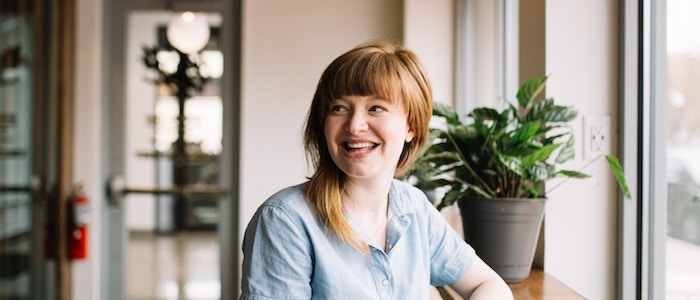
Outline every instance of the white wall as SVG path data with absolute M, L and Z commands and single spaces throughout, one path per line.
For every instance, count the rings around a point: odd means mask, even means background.
M 582 151 L 582 116 L 606 114 L 613 116 L 613 128 L 617 128 L 617 55 L 618 47 L 617 24 L 618 4 L 614 1 L 601 0 L 585 1 L 546 1 L 546 73 L 551 76 L 547 84 L 547 94 L 562 104 L 575 106 L 579 113 L 575 126 L 577 161 L 570 164 L 569 168 L 578 169 L 585 164 L 580 159 Z M 615 299 L 616 205 L 616 184 L 603 158 L 583 170 L 594 177 L 586 180 L 570 180 L 551 194 L 547 206 L 545 228 L 545 270 L 552 275 L 588 299 Z M 611 141 L 617 140 L 615 129 Z
M 455 33 L 454 26 L 454 0 L 404 0 L 403 32 L 405 45 L 414 51 L 422 61 L 432 85 L 434 101 L 452 104 L 454 99 L 454 50 L 455 46 L 454 37 Z

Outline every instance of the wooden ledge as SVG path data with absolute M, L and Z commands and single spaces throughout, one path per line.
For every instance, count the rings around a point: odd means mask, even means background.
M 578 299 L 586 299 L 543 271 L 538 269 L 533 269 L 528 277 L 522 282 L 508 284 L 512 291 L 516 300 L 545 299 L 559 300 Z
M 517 283 L 510 283 L 508 285 L 513 293 L 515 300 L 571 300 L 586 299 L 540 269 L 533 269 L 528 277 L 523 282 Z M 463 299 L 451 289 L 446 286 L 437 288 L 443 300 L 448 300 Z

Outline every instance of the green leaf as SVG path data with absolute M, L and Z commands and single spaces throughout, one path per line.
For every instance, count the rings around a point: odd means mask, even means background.
M 575 119 L 578 114 L 578 112 L 570 108 L 562 106 L 554 106 L 543 115 L 542 118 L 543 122 L 553 122 L 564 123 L 569 122 Z
M 506 167 L 509 170 L 521 177 L 525 176 L 524 175 L 524 171 L 523 162 L 518 157 L 510 156 L 498 153 L 497 152 L 497 156 L 502 165 Z
M 500 119 L 500 113 L 497 111 L 491 108 L 481 107 L 482 108 L 477 108 L 472 111 L 469 115 L 469 116 L 481 121 L 488 120 L 495 121 Z
M 460 190 L 455 188 L 454 187 L 448 191 L 443 197 L 440 203 L 438 204 L 437 209 L 440 210 L 445 207 L 454 204 L 458 199 L 462 197 L 462 194 Z
M 533 152 L 533 153 L 522 158 L 522 163 L 525 165 L 531 165 L 537 162 L 546 160 L 549 156 L 561 146 L 561 144 L 550 144 L 552 145 L 547 145 Z
M 448 124 L 460 124 L 459 117 L 455 110 L 450 106 L 438 102 L 434 102 L 433 105 L 433 115 L 437 116 L 444 117 Z
M 523 121 L 542 120 L 544 116 L 554 105 L 554 101 L 552 98 L 548 98 L 538 103 L 532 107 L 532 108 Z
M 463 141 L 467 141 L 473 139 L 478 138 L 479 134 L 477 130 L 472 126 L 458 125 L 454 126 L 452 126 L 449 131 L 451 135 L 455 138 L 457 138 Z
M 563 146 L 555 160 L 556 163 L 561 164 L 571 160 L 575 158 L 574 139 L 572 134 L 570 137 Z
M 545 76 L 543 77 L 535 77 L 528 80 L 524 83 L 522 85 L 518 91 L 516 96 L 520 107 L 526 110 L 525 114 L 526 116 L 530 107 L 534 105 L 537 98 L 541 95 L 544 90 L 545 84 L 547 77 Z
M 530 139 L 534 137 L 538 131 L 540 127 L 540 121 L 535 121 L 524 124 L 520 127 L 516 128 L 516 129 L 512 134 L 512 140 L 509 142 L 512 144 L 519 144 Z
M 541 162 L 537 162 L 527 167 L 529 168 L 528 169 L 528 173 L 531 175 L 527 177 L 534 181 L 538 182 L 542 182 L 552 177 L 550 174 L 549 170 L 549 166 L 546 164 Z
M 457 154 L 450 152 L 442 152 L 444 153 L 427 154 L 422 157 L 416 162 L 425 163 L 430 163 L 427 165 L 438 169 L 442 166 L 447 166 L 461 161 Z
M 589 175 L 578 171 L 568 170 L 560 170 L 556 173 L 570 178 L 580 178 L 578 179 L 588 178 L 591 176 Z
M 447 186 L 451 185 L 452 182 L 448 180 L 444 179 L 436 179 L 438 180 L 433 180 L 425 181 L 420 183 L 419 186 L 422 190 L 427 191 L 433 190 L 440 187 Z
M 614 175 L 623 194 L 626 199 L 631 199 L 631 194 L 624 175 L 621 165 L 616 157 L 609 155 L 605 156 L 609 164 Z

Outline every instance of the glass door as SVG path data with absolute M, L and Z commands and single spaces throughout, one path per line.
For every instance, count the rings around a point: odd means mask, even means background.
M 70 267 L 66 258 L 67 244 L 59 238 L 68 228 L 56 224 L 65 224 L 65 197 L 60 196 L 66 191 L 62 187 L 70 178 L 61 175 L 69 159 L 60 158 L 66 138 L 65 133 L 66 126 L 59 126 L 65 117 L 60 114 L 60 107 L 70 102 L 55 92 L 72 83 L 69 72 L 65 72 L 61 82 L 57 80 L 59 72 L 58 66 L 63 64 L 61 45 L 69 42 L 61 38 L 67 27 L 59 26 L 63 8 L 69 7 L 62 1 L 19 0 L 15 1 L 0 1 L 0 299 L 52 299 L 71 292 L 57 286 L 60 280 L 62 287 L 70 286 L 70 278 L 62 277 Z M 52 27 L 57 30 L 45 30 Z
M 25 7 L 21 7 L 22 2 L 0 12 L 0 266 L 0 299 L 20 299 L 29 298 L 32 294 L 32 265 L 36 263 L 34 237 L 40 229 L 34 226 L 32 184 L 32 106 L 33 98 L 32 93 L 33 79 L 30 65 L 33 33 L 31 29 L 31 13 L 25 0 Z

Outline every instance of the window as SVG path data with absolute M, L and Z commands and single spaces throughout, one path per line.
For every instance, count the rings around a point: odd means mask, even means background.
M 666 101 L 666 126 L 668 133 L 666 143 L 666 161 L 667 211 L 665 251 L 665 291 L 666 299 L 688 299 L 700 297 L 700 255 L 700 119 L 696 118 L 700 110 L 700 87 L 696 84 L 700 73 L 700 37 L 694 29 L 700 28 L 700 21 L 697 17 L 700 12 L 700 2 L 692 0 L 666 0 L 666 70 L 667 76 Z
M 639 174 L 633 187 L 637 193 L 638 202 L 625 204 L 621 209 L 622 225 L 620 265 L 621 272 L 619 298 L 630 299 L 696 299 L 700 296 L 700 242 L 700 154 L 700 124 L 694 116 L 700 111 L 700 90 L 694 86 L 700 71 L 700 38 L 694 31 L 700 23 L 696 16 L 700 11 L 700 3 L 692 0 L 629 0 L 624 2 L 623 15 L 624 41 L 621 54 L 622 78 L 623 85 L 621 89 L 624 108 L 624 129 L 622 141 L 626 172 L 630 174 Z

